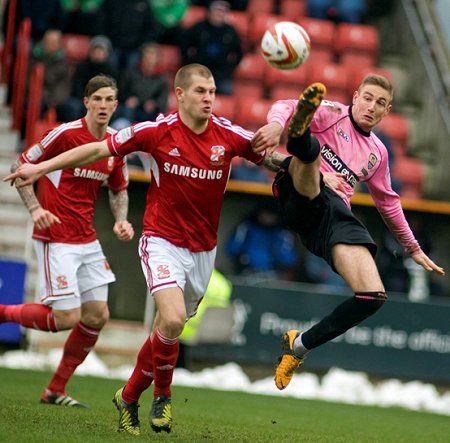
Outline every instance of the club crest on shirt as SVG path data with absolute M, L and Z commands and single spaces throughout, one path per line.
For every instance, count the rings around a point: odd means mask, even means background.
M 225 159 L 225 147 L 221 145 L 215 145 L 211 147 L 211 154 L 210 158 L 211 164 L 215 166 L 219 166 L 223 164 Z
M 168 265 L 166 264 L 161 264 L 157 266 L 157 275 L 158 279 L 162 279 L 169 278 L 170 276 L 170 270 Z
M 345 141 L 349 142 L 349 136 L 344 132 L 342 128 L 338 128 L 338 135 L 342 137 Z
M 67 276 L 63 275 L 59 275 L 61 276 L 56 277 L 56 280 L 58 289 L 67 289 L 68 287 Z
M 375 166 L 378 161 L 378 160 L 375 154 L 371 153 L 369 156 L 368 165 L 368 169 L 370 170 Z
M 108 160 L 107 166 L 109 171 L 111 171 L 113 169 L 114 163 L 114 159 L 113 157 L 109 157 Z

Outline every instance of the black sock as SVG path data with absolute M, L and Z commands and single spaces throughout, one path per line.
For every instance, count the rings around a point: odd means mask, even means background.
M 317 347 L 337 337 L 358 324 L 379 310 L 387 298 L 385 292 L 361 292 L 356 294 L 352 298 L 347 300 L 336 307 L 328 316 L 324 318 L 318 323 L 302 334 L 302 344 L 309 350 Z
M 297 138 L 292 137 L 288 137 L 287 147 L 287 151 L 292 155 L 298 158 L 305 163 L 312 163 L 317 157 L 320 153 L 320 145 L 317 139 L 313 135 L 312 137 L 309 127 L 302 136 Z

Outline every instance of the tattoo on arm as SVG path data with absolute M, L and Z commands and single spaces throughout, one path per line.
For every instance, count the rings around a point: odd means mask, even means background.
M 17 190 L 25 206 L 31 214 L 35 210 L 40 208 L 41 206 L 38 200 L 34 191 L 33 185 L 29 185 L 21 188 L 16 187 Z M 18 158 L 10 168 L 11 172 L 15 172 L 21 164 L 20 160 Z M 22 183 L 20 182 L 24 181 L 20 178 L 16 178 L 16 184 Z
M 112 213 L 116 222 L 123 221 L 127 220 L 129 199 L 127 190 L 123 190 L 116 193 L 109 191 L 109 200 Z
M 269 170 L 274 172 L 278 172 L 282 163 L 287 157 L 287 156 L 276 151 L 275 151 L 271 154 L 266 156 L 263 162 L 263 166 L 265 167 Z

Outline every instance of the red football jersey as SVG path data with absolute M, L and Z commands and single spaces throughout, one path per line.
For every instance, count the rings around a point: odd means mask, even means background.
M 74 168 L 54 171 L 40 178 L 38 182 L 37 197 L 42 206 L 60 218 L 62 224 L 56 224 L 45 230 L 40 230 L 35 227 L 32 238 L 43 241 L 75 244 L 93 242 L 96 238 L 93 221 L 96 199 L 101 186 L 106 181 L 110 190 L 116 192 L 126 189 L 128 185 L 128 176 L 125 158 L 108 157 L 92 164 Z M 71 122 L 62 124 L 46 133 L 40 142 L 27 149 L 21 156 L 21 162 L 39 163 L 83 144 L 99 141 L 88 131 L 85 118 Z M 109 138 L 116 131 L 109 127 L 105 138 Z
M 202 134 L 196 134 L 186 126 L 176 112 L 160 116 L 155 122 L 138 123 L 115 134 L 107 141 L 111 154 L 124 156 L 135 151 L 147 152 L 150 156 L 152 178 L 149 187 L 143 225 L 144 234 L 162 237 L 177 246 L 187 248 L 193 252 L 209 251 L 217 245 L 217 232 L 223 198 L 230 172 L 230 164 L 233 157 L 241 156 L 257 164 L 262 162 L 265 154 L 255 154 L 252 150 L 250 143 L 253 133 L 231 123 L 225 119 L 214 115 L 210 118 L 207 129 Z

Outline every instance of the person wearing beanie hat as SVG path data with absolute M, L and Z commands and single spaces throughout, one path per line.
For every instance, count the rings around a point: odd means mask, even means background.
M 72 79 L 72 83 L 71 94 L 67 105 L 68 113 L 67 120 L 75 120 L 82 117 L 85 113 L 85 109 L 82 98 L 84 95 L 84 88 L 90 78 L 100 74 L 104 74 L 116 79 L 118 78 L 118 72 L 111 60 L 112 46 L 110 41 L 106 36 L 98 35 L 91 38 L 90 47 L 87 59 L 83 60 L 76 67 Z

